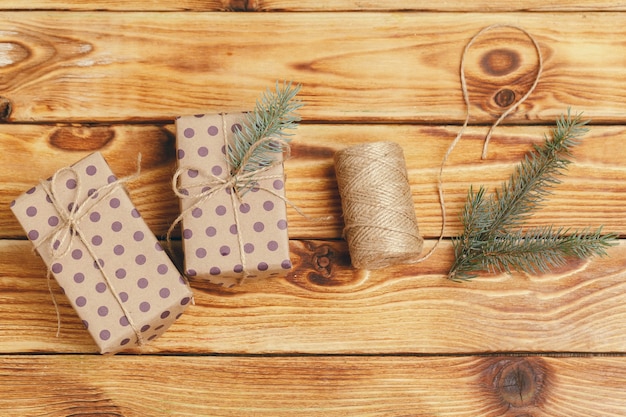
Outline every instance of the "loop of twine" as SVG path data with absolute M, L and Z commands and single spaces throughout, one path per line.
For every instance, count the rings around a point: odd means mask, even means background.
M 452 152 L 460 140 L 470 120 L 470 103 L 465 74 L 465 68 L 466 56 L 471 47 L 478 38 L 483 34 L 494 29 L 505 28 L 517 30 L 523 33 L 532 43 L 536 51 L 538 59 L 537 69 L 537 73 L 533 83 L 527 92 L 514 104 L 501 114 L 499 118 L 493 123 L 485 137 L 481 159 L 486 159 L 487 156 L 488 146 L 494 130 L 506 117 L 520 106 L 532 93 L 535 89 L 540 79 L 543 68 L 543 59 L 540 47 L 535 38 L 527 31 L 519 26 L 506 24 L 493 24 L 482 29 L 473 36 L 466 45 L 462 54 L 460 66 L 460 76 L 463 98 L 465 104 L 466 114 L 465 120 L 461 128 L 454 139 L 449 146 L 442 160 L 438 174 L 438 192 L 441 211 L 442 223 L 440 235 L 436 243 L 424 257 L 417 262 L 422 262 L 429 258 L 435 251 L 443 239 L 447 220 L 443 187 L 443 170 Z
M 416 217 L 402 148 L 394 142 L 376 142 L 370 144 L 358 145 L 339 151 L 335 155 L 335 167 L 344 216 L 344 236 L 347 240 L 353 266 L 357 268 L 376 269 L 399 263 L 413 263 L 419 260 L 424 240 L 420 235 Z
M 73 242 L 73 236 L 78 236 L 95 262 L 98 263 L 98 257 L 95 249 L 80 228 L 80 223 L 91 211 L 95 207 L 119 188 L 122 184 L 138 177 L 140 173 L 141 155 L 139 153 L 137 163 L 137 171 L 131 175 L 106 184 L 96 190 L 82 202 L 78 201 L 82 192 L 81 175 L 72 167 L 65 167 L 55 172 L 49 181 L 40 180 L 40 184 L 60 216 L 59 224 L 45 236 L 34 247 L 35 251 L 46 242 L 49 241 L 48 249 L 51 260 L 48 267 L 47 276 L 48 287 L 54 305 L 57 318 L 57 338 L 60 334 L 61 320 L 57 301 L 51 287 L 52 264 L 57 260 L 63 258 L 70 252 Z M 73 176 L 76 182 L 73 200 L 66 208 L 57 197 L 58 176 L 69 171 Z M 122 311 L 127 318 L 130 326 L 136 335 L 140 346 L 144 345 L 145 341 L 140 330 L 134 322 L 130 313 L 126 308 L 114 287 L 113 281 L 101 266 L 98 267 L 111 293 Z

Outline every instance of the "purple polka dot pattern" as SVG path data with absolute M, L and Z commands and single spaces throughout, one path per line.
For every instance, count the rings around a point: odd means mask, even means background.
M 251 208 L 250 204 L 246 203 L 244 203 L 239 205 L 239 211 L 244 214 L 246 214 L 250 212 Z
M 96 174 L 97 170 L 96 166 L 90 165 L 86 167 L 85 171 L 87 175 L 92 176 Z
M 241 203 L 230 189 L 221 190 L 198 207 L 192 208 L 193 199 L 184 197 L 181 201 L 182 210 L 190 209 L 183 219 L 183 247 L 185 255 L 185 271 L 195 279 L 208 281 L 228 287 L 235 285 L 244 274 L 258 278 L 286 275 L 290 269 L 284 261 L 289 259 L 289 244 L 285 202 L 273 193 L 284 197 L 285 185 L 281 163 L 262 174 L 267 177 L 252 184 L 254 188 L 244 195 Z M 235 131 L 242 127 L 243 114 L 227 114 L 223 116 L 213 114 L 184 116 L 176 118 L 177 134 L 177 148 L 183 151 L 185 158 L 177 160 L 179 168 L 199 166 L 207 167 L 210 174 L 226 180 L 229 170 L 224 157 L 224 150 L 232 146 Z M 196 178 L 183 174 L 180 178 L 182 188 L 190 190 L 200 188 L 208 179 L 199 174 Z M 241 263 L 245 258 L 245 269 Z M 193 131 L 193 135 L 186 134 Z
M 138 265 L 143 265 L 146 263 L 147 259 L 145 255 L 141 254 L 140 254 L 135 257 L 135 263 Z
M 199 218 L 201 217 L 203 213 L 202 209 L 198 208 L 194 208 L 191 213 L 194 218 Z
M 191 297 L 191 291 L 135 208 L 122 187 L 101 188 L 116 179 L 100 153 L 95 153 L 73 165 L 73 170 L 60 171 L 57 176 L 56 197 L 63 211 L 77 203 L 88 208 L 78 230 L 62 242 L 54 242 L 58 250 L 66 253 L 55 259 L 50 250 L 51 236 L 63 226 L 60 221 L 62 217 L 42 186 L 38 185 L 16 199 L 11 208 L 26 231 L 29 239 L 38 241 L 37 250 L 52 272 L 102 353 L 113 353 L 137 345 L 138 337 L 126 316 L 130 313 L 130 319 L 144 340 L 153 340 L 167 330 L 183 312 L 188 304 L 181 301 Z

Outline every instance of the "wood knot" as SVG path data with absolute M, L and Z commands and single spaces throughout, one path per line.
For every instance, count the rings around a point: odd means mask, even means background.
M 535 405 L 538 401 L 544 385 L 544 374 L 543 367 L 533 364 L 530 359 L 521 358 L 519 359 L 501 361 L 496 365 L 498 369 L 493 381 L 493 385 L 496 392 L 505 403 L 513 407 L 521 407 Z
M 317 248 L 313 254 L 313 265 L 316 271 L 316 274 L 312 274 L 310 279 L 319 285 L 328 285 L 331 281 L 330 279 L 332 275 L 332 263 L 331 259 L 334 255 L 334 251 L 328 245 L 324 245 Z
M 258 10 L 257 0 L 229 0 L 227 3 L 227 11 L 248 12 L 253 12 Z
M 115 131 L 108 127 L 103 126 L 99 127 L 82 127 L 61 127 L 52 132 L 49 139 L 51 145 L 64 150 L 81 151 L 93 151 L 101 149 L 115 137 Z
M 4 97 L 0 97 L 0 121 L 7 121 L 11 115 L 12 109 L 11 101 Z
M 505 108 L 511 106 L 515 101 L 515 93 L 513 90 L 506 88 L 500 90 L 495 94 L 494 99 L 495 103 L 500 107 Z
M 490 51 L 484 54 L 481 60 L 481 66 L 486 73 L 493 76 L 503 76 L 511 73 L 519 68 L 521 60 L 519 54 L 513 50 L 505 48 L 498 48 Z

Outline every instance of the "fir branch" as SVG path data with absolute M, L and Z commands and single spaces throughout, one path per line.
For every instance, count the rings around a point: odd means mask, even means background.
M 552 131 L 551 139 L 546 138 L 543 146 L 535 145 L 533 152 L 525 156 L 524 160 L 520 163 L 508 182 L 503 184 L 502 189 L 498 191 L 490 198 L 487 210 L 490 210 L 490 233 L 501 233 L 513 227 L 520 226 L 525 219 L 543 202 L 545 196 L 550 194 L 551 188 L 561 182 L 556 176 L 566 169 L 570 163 L 571 147 L 579 144 L 581 136 L 589 131 L 585 126 L 589 121 L 582 121 L 580 114 L 572 118 L 568 109 L 567 117 L 561 116 L 557 121 L 557 126 Z
M 294 112 L 301 107 L 302 103 L 294 99 L 302 86 L 298 84 L 292 87 L 292 83 L 283 82 L 282 86 L 276 81 L 275 93 L 268 88 L 256 103 L 255 110 L 246 114 L 242 129 L 235 132 L 235 139 L 233 145 L 228 148 L 227 156 L 232 175 L 236 175 L 250 173 L 271 165 L 275 162 L 274 154 L 284 152 L 292 134 L 284 131 L 296 128 L 301 118 Z
M 594 231 L 584 230 L 571 233 L 567 230 L 562 229 L 554 230 L 551 226 L 531 229 L 525 232 L 518 231 L 499 236 L 485 242 L 478 242 L 469 256 L 461 257 L 456 264 L 455 274 L 452 278 L 459 280 L 466 280 L 472 278 L 474 273 L 481 271 L 500 272 L 510 273 L 514 271 L 519 271 L 533 274 L 538 273 L 545 273 L 554 268 L 565 265 L 568 258 L 572 257 L 582 259 L 595 255 L 606 256 L 606 248 L 613 245 L 617 236 L 613 234 L 602 235 L 602 227 Z
M 525 220 L 544 200 L 554 186 L 561 181 L 555 176 L 563 173 L 570 163 L 571 148 L 580 142 L 580 137 L 588 131 L 585 126 L 589 121 L 582 121 L 580 115 L 572 117 L 569 112 L 558 120 L 550 139 L 546 138 L 543 146 L 535 145 L 533 152 L 526 156 L 516 169 L 510 179 L 490 196 L 485 198 L 485 190 L 482 186 L 475 194 L 471 187 L 461 217 L 464 232 L 453 240 L 455 259 L 448 278 L 455 280 L 465 280 L 473 278 L 479 271 L 504 272 L 520 271 L 529 273 L 544 272 L 564 264 L 567 257 L 585 258 L 594 255 L 606 255 L 605 248 L 615 243 L 616 235 L 601 235 L 601 229 L 591 232 L 587 230 L 570 232 L 560 229 L 555 231 L 550 227 L 536 228 L 523 232 L 519 230 L 511 232 L 512 228 L 520 228 Z

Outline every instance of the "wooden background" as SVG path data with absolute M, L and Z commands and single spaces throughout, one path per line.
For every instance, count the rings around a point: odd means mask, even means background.
M 495 416 L 626 416 L 626 242 L 609 250 L 609 258 L 575 261 L 549 275 L 485 275 L 467 284 L 452 283 L 445 278 L 452 261 L 450 239 L 425 263 L 365 273 L 351 268 L 347 248 L 341 237 L 342 219 L 332 159 L 334 152 L 350 145 L 392 139 L 404 147 L 416 210 L 427 251 L 437 239 L 441 219 L 436 191 L 437 167 L 466 115 L 459 84 L 459 64 L 463 47 L 480 28 L 497 23 L 520 25 L 538 39 L 545 62 L 544 72 L 534 94 L 495 131 L 487 160 L 480 160 L 483 139 L 490 123 L 528 89 L 537 71 L 537 57 L 530 41 L 517 31 L 501 29 L 479 38 L 467 58 L 467 74 L 471 103 L 471 126 L 447 163 L 444 178 L 450 222 L 445 237 L 459 233 L 458 213 L 470 185 L 497 186 L 568 107 L 592 119 L 591 132 L 575 151 L 575 163 L 546 206 L 531 219 L 531 223 L 580 227 L 605 225 L 606 230 L 626 235 L 626 29 L 626 2 L 561 0 L 556 7 L 542 0 L 508 1 L 230 0 L 0 1 L 0 414 L 4 416 Z M 131 197 L 156 235 L 161 237 L 176 216 L 178 204 L 168 184 L 175 166 L 173 122 L 175 115 L 251 109 L 257 96 L 278 78 L 302 82 L 303 122 L 293 142 L 293 158 L 286 163 L 287 197 L 311 216 L 332 215 L 332 221 L 310 222 L 289 208 L 290 241 L 295 270 L 287 278 L 251 283 L 229 290 L 193 281 L 196 303 L 171 329 L 142 352 L 102 357 L 56 285 L 62 321 L 61 337 L 55 338 L 56 318 L 45 278 L 46 270 L 8 208 L 9 202 L 40 179 L 96 150 L 101 150 L 119 176 L 131 174 L 139 150 L 144 157 L 142 177 L 128 185 Z

